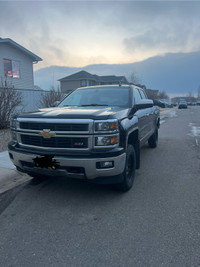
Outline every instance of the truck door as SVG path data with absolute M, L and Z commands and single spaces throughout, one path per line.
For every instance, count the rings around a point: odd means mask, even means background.
M 138 117 L 139 135 L 139 139 L 142 145 L 146 140 L 145 136 L 146 137 L 148 133 L 148 119 L 146 111 L 146 109 L 140 109 L 134 114 Z M 133 92 L 134 102 L 135 104 L 139 104 L 142 98 L 141 94 L 140 94 L 138 89 L 136 88 L 134 88 Z
M 151 136 L 153 132 L 155 127 L 154 123 L 155 119 L 154 116 L 153 107 L 149 107 L 151 108 L 147 108 L 145 109 L 146 117 L 148 117 L 147 122 L 146 120 L 147 126 L 147 130 L 148 136 Z M 148 99 L 146 93 L 143 91 L 145 90 L 139 89 L 139 91 L 141 95 L 142 99 Z

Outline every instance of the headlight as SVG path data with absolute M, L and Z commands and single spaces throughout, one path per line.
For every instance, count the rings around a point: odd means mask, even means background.
M 11 120 L 11 129 L 16 130 L 16 124 L 17 120 L 16 119 L 12 119 L 14 120 Z
M 17 130 L 15 129 L 19 128 L 19 121 L 16 120 L 18 119 L 14 119 L 12 120 L 11 121 L 11 125 L 10 126 L 12 127 L 9 127 L 13 130 Z
M 116 135 L 112 136 L 101 136 L 95 137 L 95 146 L 117 146 L 115 145 L 119 144 L 119 135 Z
M 112 120 L 110 121 L 105 121 L 95 122 L 95 132 L 118 132 L 118 121 L 116 120 Z

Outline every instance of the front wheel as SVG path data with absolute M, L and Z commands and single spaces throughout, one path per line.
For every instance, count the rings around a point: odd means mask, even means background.
M 122 175 L 123 175 L 123 179 L 122 183 L 119 184 L 119 188 L 124 192 L 128 191 L 133 185 L 135 175 L 136 163 L 136 157 L 135 150 L 133 146 L 129 144 L 127 149 L 126 158 L 126 162 L 124 171 Z

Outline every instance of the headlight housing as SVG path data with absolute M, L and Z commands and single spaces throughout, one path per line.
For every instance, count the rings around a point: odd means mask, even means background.
M 119 143 L 119 136 L 117 133 L 117 135 L 101 136 L 96 136 L 95 139 L 95 146 L 98 147 L 114 147 L 118 145 Z
M 12 119 L 10 124 L 11 136 L 14 141 L 17 141 L 17 132 L 16 134 L 17 129 L 19 126 L 19 121 L 18 123 L 17 119 Z
M 13 130 L 17 130 L 18 127 L 19 129 L 19 121 L 16 119 L 12 119 L 10 124 L 10 128 Z
M 105 121 L 95 121 L 95 132 L 118 132 L 119 129 L 118 122 L 117 120 L 107 120 Z

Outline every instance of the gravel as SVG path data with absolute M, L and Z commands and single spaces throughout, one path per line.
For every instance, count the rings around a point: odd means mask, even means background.
M 7 149 L 7 145 L 10 140 L 11 140 L 10 129 L 2 129 L 4 130 L 0 130 L 0 152 L 8 150 Z

